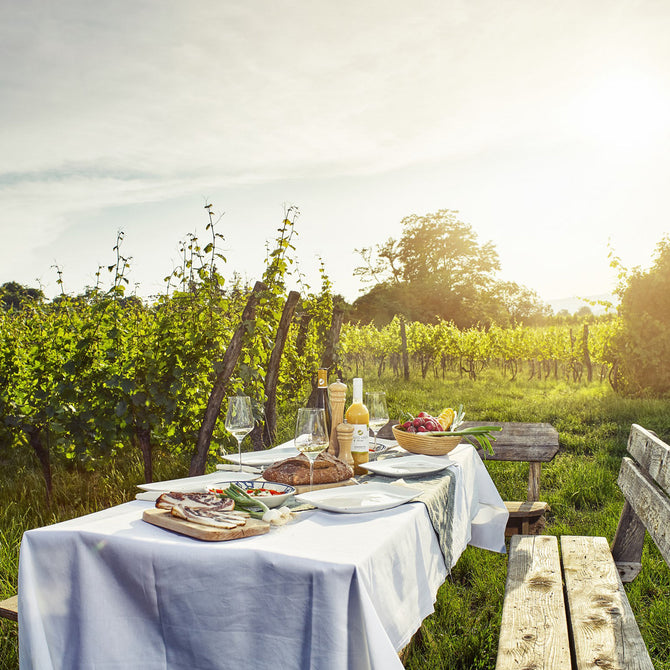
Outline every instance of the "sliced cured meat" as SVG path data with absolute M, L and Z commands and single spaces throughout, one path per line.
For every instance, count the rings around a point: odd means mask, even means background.
M 171 514 L 176 517 L 199 524 L 218 528 L 233 529 L 239 526 L 243 526 L 249 516 L 248 513 L 237 511 L 225 511 L 213 509 L 207 506 L 197 506 L 193 507 L 185 504 L 175 504 L 171 509 Z
M 227 498 L 222 498 L 215 494 L 200 492 L 187 493 L 183 492 L 170 492 L 160 495 L 156 502 L 156 507 L 170 511 L 172 516 L 203 525 L 224 529 L 232 529 L 244 525 L 249 516 L 247 512 L 234 510 L 234 500 Z
M 215 494 L 203 492 L 171 492 L 161 494 L 156 501 L 155 507 L 169 510 L 175 505 L 186 505 L 193 508 L 200 507 L 205 507 L 222 511 L 234 509 L 234 501 L 227 498 L 221 498 Z

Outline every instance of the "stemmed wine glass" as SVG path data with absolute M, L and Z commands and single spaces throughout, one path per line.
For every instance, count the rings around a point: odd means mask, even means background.
M 319 454 L 329 446 L 329 438 L 326 426 L 325 410 L 322 408 L 299 408 L 297 417 L 295 433 L 295 446 L 298 451 L 306 455 L 309 461 L 310 467 L 310 492 L 313 487 L 313 464 Z
M 254 420 L 252 410 L 251 401 L 248 396 L 233 396 L 228 399 L 228 405 L 225 423 L 226 430 L 234 436 L 238 444 L 239 470 L 242 471 L 241 447 L 241 443 L 245 436 L 250 433 L 254 426 Z
M 368 392 L 366 395 L 366 404 L 369 414 L 369 428 L 373 431 L 374 439 L 373 458 L 376 458 L 377 450 L 377 432 L 387 423 L 389 419 L 385 392 Z

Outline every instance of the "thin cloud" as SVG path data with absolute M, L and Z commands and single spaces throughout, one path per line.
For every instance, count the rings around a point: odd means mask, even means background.
M 661 120 L 655 135 L 643 147 L 631 129 L 621 152 L 597 118 L 608 111 L 594 96 L 603 77 L 625 61 L 634 76 L 644 73 L 649 90 L 670 88 L 669 10 L 660 11 L 657 3 L 565 2 L 559 6 L 524 2 L 456 2 L 344 1 L 339 3 L 257 2 L 166 3 L 155 0 L 110 3 L 102 7 L 84 0 L 4 2 L 0 38 L 0 224 L 8 252 L 3 257 L 3 278 L 29 281 L 53 262 L 49 253 L 109 239 L 130 221 L 155 221 L 173 246 L 186 227 L 170 213 L 179 201 L 182 217 L 187 201 L 199 209 L 203 195 L 218 196 L 222 208 L 259 243 L 267 237 L 265 220 L 287 200 L 304 205 L 305 259 L 321 252 L 354 296 L 352 249 L 396 233 L 402 215 L 448 207 L 460 210 L 484 238 L 494 240 L 512 273 L 523 271 L 525 283 L 548 291 L 565 280 L 556 268 L 552 285 L 539 253 L 515 249 L 514 239 L 542 241 L 558 226 L 571 232 L 589 227 L 588 244 L 594 246 L 628 226 L 628 201 L 662 221 L 666 207 L 649 189 L 657 174 L 667 174 L 667 124 Z M 248 243 L 231 230 L 232 259 L 250 266 Z M 558 255 L 575 254 L 574 244 L 553 233 L 552 245 Z M 663 225 L 649 221 L 649 247 Z M 591 127 L 581 122 L 586 104 L 591 108 Z M 152 259 L 133 251 L 140 264 Z M 106 229 L 95 237 L 89 230 L 97 226 Z

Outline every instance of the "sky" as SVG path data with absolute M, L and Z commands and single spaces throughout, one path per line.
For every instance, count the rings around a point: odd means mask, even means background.
M 96 271 L 113 263 L 117 232 L 123 231 L 122 253 L 130 259 L 130 288 L 144 297 L 164 292 L 164 279 L 180 261 L 179 244 L 191 233 L 206 241 L 207 203 L 220 218 L 226 276 L 236 272 L 252 283 L 262 274 L 266 251 L 289 205 L 299 207 L 296 248 L 299 270 L 316 290 L 321 259 L 338 293 L 353 301 L 363 287 L 352 271 L 361 262 L 355 250 L 402 235 L 402 217 L 450 209 L 498 251 L 502 267 L 499 277 L 532 288 L 544 301 L 610 293 L 617 283 L 607 255 L 614 253 L 626 267 L 650 267 L 656 245 L 670 229 L 670 3 L 664 0 L 413 0 L 286 1 L 282 0 L 117 0 L 109 4 L 83 0 L 0 0 L 0 280 L 41 287 L 50 298 L 58 292 L 57 267 L 70 294 L 95 284 Z

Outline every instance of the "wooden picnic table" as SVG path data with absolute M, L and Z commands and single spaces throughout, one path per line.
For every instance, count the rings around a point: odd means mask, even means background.
M 502 427 L 502 431 L 493 434 L 497 440 L 493 443 L 494 455 L 486 454 L 479 448 L 478 452 L 484 461 L 512 461 L 529 463 L 529 472 L 527 501 L 532 502 L 539 501 L 541 464 L 552 461 L 559 449 L 558 433 L 554 427 L 547 423 L 527 423 L 484 421 L 464 422 L 463 427 L 476 426 L 496 425 Z
M 519 534 L 533 534 L 541 531 L 549 506 L 546 502 L 540 501 L 540 488 L 541 464 L 552 461 L 559 449 L 558 431 L 548 423 L 497 422 L 494 421 L 475 421 L 464 423 L 462 427 L 496 425 L 503 427 L 501 431 L 493 434 L 497 440 L 493 443 L 494 455 L 488 454 L 479 448 L 478 453 L 484 461 L 529 462 L 528 489 L 526 501 L 504 501 L 509 515 L 506 537 Z
M 474 426 L 500 426 L 503 430 L 494 433 L 495 440 L 493 444 L 494 454 L 487 454 L 481 449 L 477 450 L 483 461 L 529 462 L 528 491 L 526 501 L 505 501 L 509 517 L 506 536 L 522 533 L 527 534 L 535 532 L 543 526 L 544 516 L 549 509 L 549 505 L 539 500 L 540 490 L 541 464 L 551 462 L 558 452 L 559 448 L 558 431 L 549 423 L 532 423 L 489 421 L 469 421 L 462 424 L 463 428 Z M 392 427 L 400 422 L 391 419 L 378 433 L 379 438 L 393 439 Z

